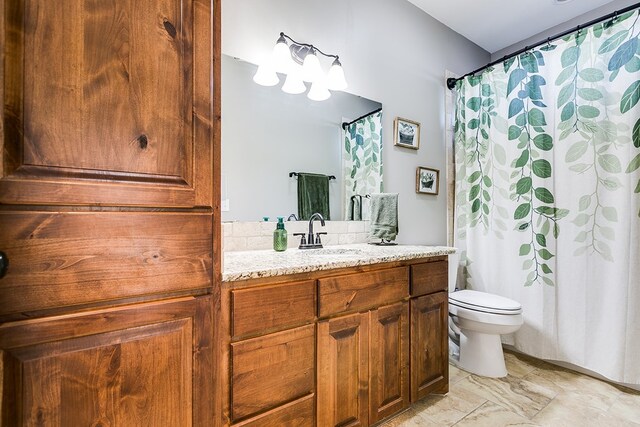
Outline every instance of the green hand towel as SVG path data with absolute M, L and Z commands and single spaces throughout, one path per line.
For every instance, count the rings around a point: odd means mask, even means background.
M 321 214 L 325 220 L 330 220 L 329 195 L 329 177 L 326 175 L 306 173 L 298 173 L 298 215 L 300 220 L 308 220 L 312 214 L 317 212 Z
M 370 232 L 370 237 L 375 238 L 389 240 L 395 240 L 398 232 L 398 193 L 379 193 L 371 195 L 370 210 L 371 215 Z

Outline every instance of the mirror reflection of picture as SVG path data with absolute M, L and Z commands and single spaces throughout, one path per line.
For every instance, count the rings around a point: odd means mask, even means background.
M 420 137 L 420 123 L 398 117 L 394 121 L 394 145 L 418 150 L 419 147 Z
M 438 194 L 439 184 L 439 170 L 430 168 L 422 167 L 418 167 L 416 175 L 416 192 L 418 193 L 436 195 Z

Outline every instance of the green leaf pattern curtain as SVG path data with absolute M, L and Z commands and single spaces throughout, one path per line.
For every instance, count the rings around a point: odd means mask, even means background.
M 345 183 L 344 201 L 345 213 L 345 218 L 351 219 L 351 198 L 354 194 L 363 196 L 375 193 L 383 192 L 382 137 L 382 111 L 378 111 L 365 117 L 346 127 L 344 132 L 343 159 L 343 171 Z M 363 199 L 365 206 L 362 219 L 368 218 L 366 211 L 366 200 Z
M 506 342 L 533 356 L 569 362 L 594 371 L 616 381 L 640 385 L 640 269 L 640 19 L 636 10 L 523 54 L 481 74 L 459 81 L 456 93 L 455 136 L 456 187 L 455 244 L 460 250 L 458 286 L 505 295 L 523 303 L 525 326 Z

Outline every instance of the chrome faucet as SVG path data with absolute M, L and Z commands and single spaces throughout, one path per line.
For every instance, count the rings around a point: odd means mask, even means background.
M 319 219 L 321 223 L 321 226 L 325 226 L 325 221 L 322 215 L 316 212 L 317 213 L 312 214 L 309 220 L 309 225 L 308 234 L 305 239 L 304 233 L 294 233 L 294 235 L 300 235 L 302 236 L 300 244 L 298 249 L 306 249 L 321 248 L 323 247 L 320 236 L 328 234 L 325 232 L 319 232 L 314 234 L 313 223 L 315 219 Z

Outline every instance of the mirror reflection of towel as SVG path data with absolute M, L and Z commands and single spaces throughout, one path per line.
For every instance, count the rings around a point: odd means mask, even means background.
M 329 195 L 329 178 L 327 175 L 306 173 L 298 173 L 298 216 L 300 220 L 308 220 L 312 214 L 317 212 L 321 214 L 325 220 L 330 220 Z
M 370 237 L 388 240 L 395 240 L 398 233 L 398 193 L 378 193 L 371 195 L 370 211 L 371 215 L 370 232 Z

